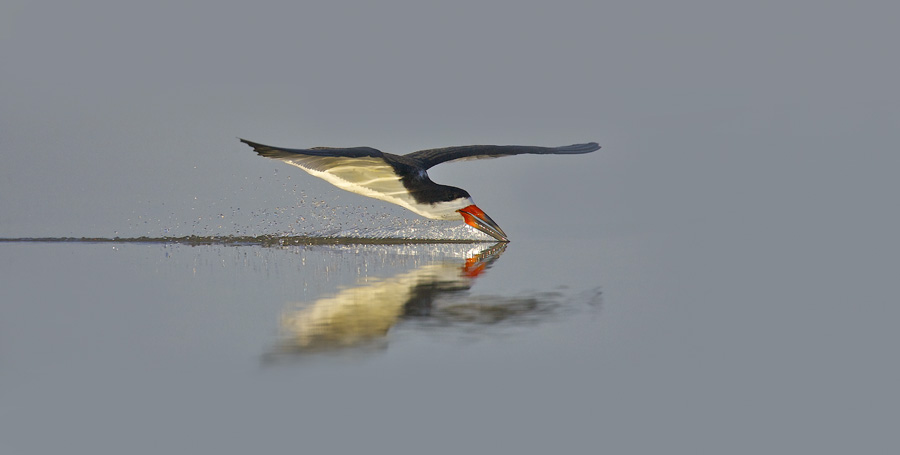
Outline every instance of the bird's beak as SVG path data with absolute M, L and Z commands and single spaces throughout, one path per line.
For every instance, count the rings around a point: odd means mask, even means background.
M 475 205 L 473 204 L 457 211 L 464 217 L 465 223 L 481 231 L 502 242 L 509 242 L 509 240 L 503 231 L 488 215 Z

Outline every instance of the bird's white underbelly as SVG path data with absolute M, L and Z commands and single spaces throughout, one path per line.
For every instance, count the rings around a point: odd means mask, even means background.
M 358 183 L 349 181 L 336 175 L 333 171 L 322 171 L 311 169 L 292 163 L 303 169 L 313 176 L 321 178 L 339 188 L 358 194 L 398 205 L 426 218 L 442 220 L 456 220 L 462 217 L 456 211 L 473 203 L 468 198 L 445 202 L 441 202 L 433 204 L 420 204 L 412 197 L 395 174 L 384 174 Z

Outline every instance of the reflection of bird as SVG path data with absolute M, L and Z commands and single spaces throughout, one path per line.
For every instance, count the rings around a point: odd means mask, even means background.
M 465 261 L 447 260 L 425 265 L 405 273 L 381 280 L 369 279 L 366 283 L 343 290 L 335 295 L 322 298 L 310 305 L 300 309 L 292 309 L 282 314 L 281 325 L 283 330 L 289 337 L 284 347 L 301 352 L 312 352 L 364 346 L 383 341 L 388 332 L 404 315 L 421 313 L 428 310 L 437 297 L 467 290 L 472 286 L 473 281 L 495 262 L 505 249 L 505 244 L 499 243 L 468 256 Z
M 476 145 L 423 150 L 404 155 L 385 153 L 370 147 L 337 148 L 317 147 L 309 149 L 289 149 L 269 146 L 239 139 L 252 147 L 259 155 L 280 160 L 296 166 L 345 190 L 399 205 L 427 218 L 443 220 L 453 220 L 462 217 L 465 223 L 501 241 L 508 241 L 506 234 L 491 218 L 475 205 L 469 193 L 462 189 L 435 183 L 429 179 L 426 170 L 438 164 L 452 160 L 490 158 L 522 154 L 580 154 L 592 152 L 601 148 L 596 142 L 558 147 Z

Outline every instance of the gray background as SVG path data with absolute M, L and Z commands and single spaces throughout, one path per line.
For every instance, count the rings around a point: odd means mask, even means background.
M 108 273 L 115 284 L 106 294 L 101 280 L 74 302 L 87 308 L 147 293 L 177 302 L 227 292 L 232 279 L 213 274 L 194 283 L 197 267 L 157 259 L 163 253 L 127 247 L 125 257 L 100 249 L 0 246 L 6 283 L 3 322 L 8 406 L 0 417 L 19 426 L 3 438 L 19 450 L 44 431 L 41 416 L 59 412 L 34 377 L 75 377 L 87 392 L 62 403 L 76 441 L 96 443 L 88 428 L 120 429 L 107 448 L 116 452 L 149 434 L 92 409 L 119 415 L 150 406 L 152 416 L 136 422 L 161 429 L 176 448 L 233 450 L 289 447 L 295 408 L 280 401 L 300 378 L 319 387 L 316 409 L 339 403 L 326 413 L 299 414 L 319 450 L 336 434 L 360 434 L 393 450 L 419 452 L 445 437 L 444 449 L 459 452 L 470 444 L 492 451 L 610 450 L 617 453 L 894 452 L 898 446 L 897 290 L 900 220 L 897 209 L 900 125 L 899 5 L 889 2 L 546 2 L 408 2 L 268 4 L 79 2 L 54 4 L 5 1 L 0 10 L 0 237 L 304 233 L 401 223 L 387 216 L 420 221 L 397 208 L 335 190 L 293 168 L 257 157 L 235 137 L 292 147 L 366 145 L 392 152 L 474 143 L 556 145 L 598 140 L 603 150 L 580 157 L 524 157 L 445 165 L 431 171 L 433 180 L 466 188 L 514 240 L 485 282 L 492 294 L 563 285 L 604 288 L 599 322 L 587 318 L 504 342 L 457 349 L 456 344 L 408 344 L 362 366 L 322 367 L 281 374 L 239 374 L 200 395 L 202 412 L 178 414 L 185 392 L 235 372 L 230 343 L 259 351 L 231 338 L 241 333 L 238 313 L 222 316 L 238 329 L 211 333 L 215 348 L 185 340 L 175 361 L 154 363 L 163 381 L 141 384 L 142 368 L 118 375 L 105 371 L 122 353 L 81 361 L 45 343 L 36 303 L 61 301 L 82 283 Z M 201 265 L 228 262 L 227 273 L 263 280 L 291 280 L 291 273 L 270 273 L 267 265 L 289 260 L 279 256 L 250 268 L 227 250 L 196 254 Z M 138 324 L 109 334 L 129 347 L 145 329 L 151 353 L 166 359 L 171 340 L 128 311 Z M 148 398 L 118 392 L 98 377 L 152 388 Z M 242 445 L 214 439 L 219 430 L 251 435 Z M 75 327 L 89 333 L 108 320 L 83 317 Z M 274 307 L 284 303 L 268 285 L 257 284 Z M 210 306 L 188 320 L 200 326 L 218 307 Z M 82 354 L 95 344 L 62 337 Z M 340 409 L 357 410 L 357 419 L 343 420 Z M 153 279 L 176 280 L 171 290 Z M 48 428 L 65 428 L 65 417 Z
M 265 4 L 187 3 L 132 5 L 108 2 L 30 4 L 6 1 L 2 7 L 0 137 L 5 163 L 0 169 L 0 231 L 5 236 L 189 234 L 240 229 L 249 232 L 287 230 L 270 211 L 297 205 L 296 182 L 310 195 L 333 197 L 328 185 L 257 157 L 234 139 L 238 136 L 284 146 L 365 145 L 400 153 L 430 147 L 476 143 L 558 145 L 595 140 L 605 146 L 601 153 L 574 159 L 523 158 L 441 166 L 433 171 L 433 179 L 466 188 L 503 227 L 535 222 L 550 230 L 573 212 L 556 209 L 575 192 L 620 196 L 586 210 L 565 230 L 588 236 L 600 230 L 630 232 L 660 214 L 677 223 L 689 207 L 708 220 L 733 215 L 749 223 L 814 224 L 818 231 L 844 232 L 852 227 L 881 230 L 897 219 L 888 206 L 896 157 L 900 61 L 894 57 L 896 7 L 889 3 L 757 2 L 750 4 L 642 2 L 533 4 L 465 1 L 430 5 L 417 2 Z M 373 202 L 342 193 L 346 206 L 369 205 Z

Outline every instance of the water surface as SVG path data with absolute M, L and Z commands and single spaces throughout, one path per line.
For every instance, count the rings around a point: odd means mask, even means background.
M 897 378 L 891 320 L 892 306 L 878 306 L 871 277 L 846 276 L 837 287 L 820 283 L 836 270 L 826 262 L 797 269 L 819 252 L 808 244 L 759 237 L 741 245 L 725 234 L 669 229 L 653 234 L 585 239 L 525 236 L 509 244 L 324 241 L 312 244 L 199 241 L 21 241 L 0 243 L 3 304 L 0 308 L 0 447 L 11 453 L 61 452 L 76 446 L 81 453 L 246 452 L 265 450 L 381 452 L 388 445 L 400 452 L 458 453 L 478 448 L 490 452 L 548 453 L 561 448 L 592 452 L 597 448 L 644 452 L 700 443 L 708 453 L 754 431 L 776 438 L 780 447 L 850 447 L 860 440 L 874 441 L 887 430 L 897 397 L 888 393 Z M 752 453 L 768 446 L 770 439 L 752 441 L 737 452 Z M 850 435 L 821 436 L 822 429 L 845 429 Z
M 0 424 L 12 430 L 0 445 L 20 453 L 58 451 L 72 445 L 104 451 L 121 450 L 133 453 L 213 449 L 228 452 L 286 442 L 303 435 L 302 447 L 321 447 L 335 437 L 339 448 L 364 450 L 385 414 L 416 427 L 421 412 L 462 420 L 470 411 L 460 407 L 460 385 L 485 380 L 483 393 L 503 390 L 500 382 L 518 378 L 517 369 L 530 368 L 528 358 L 552 346 L 561 347 L 561 337 L 591 347 L 600 331 L 602 281 L 597 271 L 566 279 L 557 266 L 550 269 L 524 247 L 487 243 L 362 242 L 330 239 L 309 241 L 196 238 L 192 239 L 28 239 L 2 242 L 4 303 L 0 335 L 0 398 L 4 404 Z M 160 437 L 153 446 L 133 447 L 133 440 L 150 427 Z M 226 434 L 236 432 L 251 433 L 242 446 Z M 54 428 L 55 438 L 41 438 L 45 428 Z M 407 399 L 418 394 L 424 401 Z

